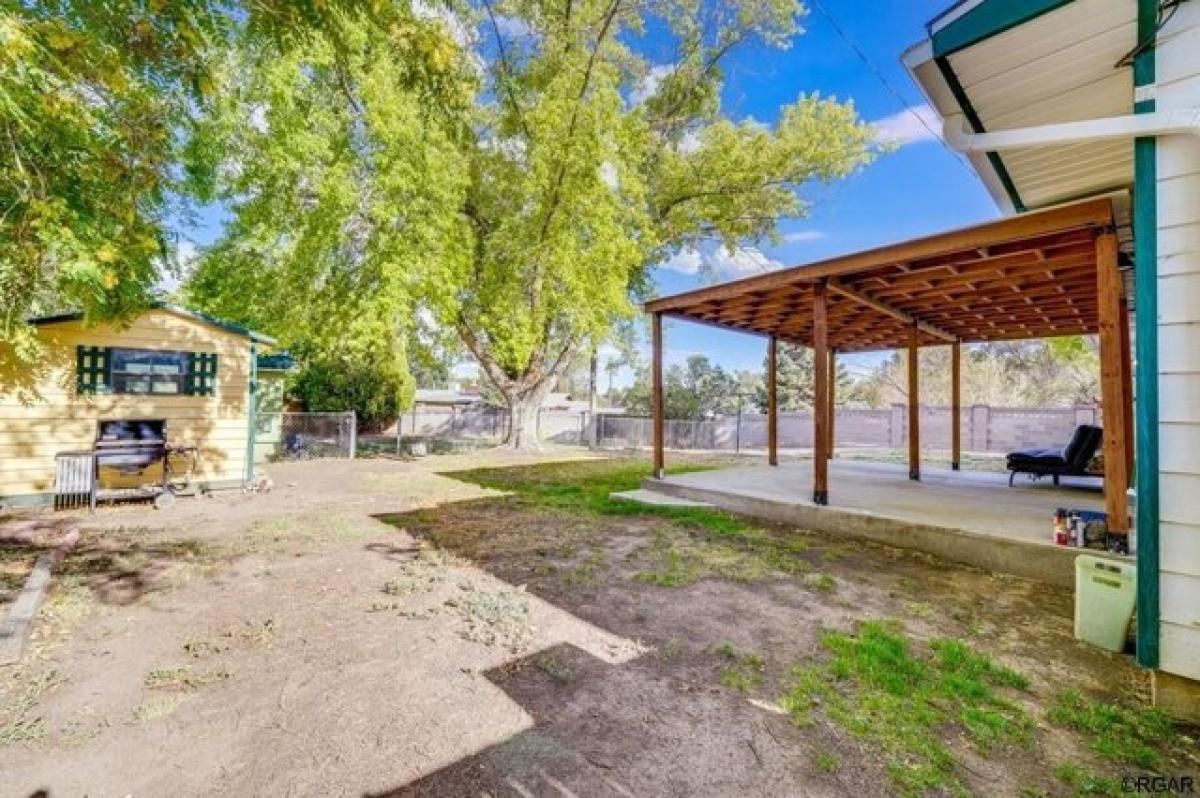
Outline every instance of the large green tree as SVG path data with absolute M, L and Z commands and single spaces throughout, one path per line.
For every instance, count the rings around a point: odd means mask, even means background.
M 242 37 L 217 76 L 223 94 L 205 118 L 189 152 L 193 188 L 203 199 L 224 201 L 233 216 L 220 240 L 204 254 L 184 290 L 189 302 L 217 314 L 276 332 L 284 344 L 297 350 L 303 372 L 297 384 L 310 408 L 353 409 L 377 421 L 407 404 L 413 389 L 408 349 L 418 340 L 420 305 L 447 293 L 460 279 L 469 242 L 459 214 L 469 181 L 468 164 L 461 156 L 476 81 L 443 19 L 414 13 L 406 4 L 392 4 L 388 16 L 369 18 L 346 12 L 301 41 L 281 45 L 254 35 Z M 344 386 L 336 378 L 343 371 L 357 376 Z
M 691 355 L 684 364 L 672 364 L 663 373 L 663 397 L 665 417 L 674 420 L 700 420 L 714 416 L 737 414 L 739 407 L 750 406 L 761 378 L 740 373 L 732 373 L 713 363 L 704 355 Z M 651 415 L 651 389 L 647 372 L 643 367 L 634 383 L 619 400 L 624 406 L 625 412 L 631 415 Z
M 807 95 L 782 109 L 774 126 L 730 118 L 722 109 L 723 65 L 736 49 L 749 43 L 782 47 L 790 43 L 803 10 L 797 0 L 657 0 L 482 0 L 479 8 L 487 101 L 477 105 L 468 149 L 471 181 L 461 212 L 469 224 L 470 242 L 457 290 L 438 309 L 444 323 L 456 329 L 510 409 L 509 446 L 531 446 L 536 407 L 571 360 L 603 339 L 616 321 L 635 312 L 630 300 L 646 290 L 648 269 L 674 252 L 714 238 L 731 248 L 771 234 L 779 217 L 805 212 L 796 190 L 809 181 L 841 178 L 870 159 L 872 132 L 859 122 L 851 105 Z M 633 44 L 649 24 L 666 26 L 658 62 L 649 61 Z
M 785 412 L 811 410 L 813 406 L 815 375 L 813 350 L 808 347 L 780 342 L 777 351 L 776 376 L 776 392 L 779 410 Z M 844 362 L 835 358 L 836 372 L 834 376 L 835 399 L 840 402 L 857 399 L 854 382 Z M 757 404 L 762 412 L 766 412 L 767 400 L 765 384 L 757 390 Z M 764 357 L 764 375 L 767 368 L 767 361 Z
M 181 213 L 180 157 L 196 113 L 210 101 L 216 88 L 210 71 L 237 31 L 282 45 L 330 27 L 337 16 L 351 13 L 376 16 L 379 3 L 345 0 L 0 0 L 0 347 L 26 361 L 35 354 L 27 315 L 54 309 L 81 309 L 91 318 L 119 318 L 145 305 L 170 247 L 171 221 Z

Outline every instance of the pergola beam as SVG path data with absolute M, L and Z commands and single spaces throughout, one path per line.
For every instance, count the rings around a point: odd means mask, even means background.
M 1126 409 L 1126 391 L 1130 390 L 1122 363 L 1121 322 L 1120 308 L 1122 283 L 1117 263 L 1117 238 L 1113 232 L 1104 232 L 1096 237 L 1097 291 L 1099 310 L 1100 363 L 1103 424 L 1104 486 L 1106 514 L 1109 532 L 1127 535 L 1129 528 L 1127 489 L 1129 485 L 1126 454 L 1127 438 L 1125 429 Z
M 858 291 L 843 284 L 836 280 L 830 280 L 827 285 L 829 289 L 847 298 L 907 324 L 912 325 L 924 332 L 947 341 L 955 340 L 956 336 L 934 325 L 929 324 L 902 310 Z
M 909 445 L 908 458 L 910 479 L 916 481 L 920 480 L 920 452 L 919 371 L 919 331 L 915 325 L 911 328 L 907 353 L 908 418 L 908 431 Z
M 768 338 L 767 359 L 767 427 L 768 464 L 772 466 L 778 466 L 778 412 L 777 389 L 777 359 L 778 339 L 773 335 Z
M 827 292 L 825 283 L 819 283 L 814 286 L 813 297 L 814 408 L 813 416 L 814 426 L 813 436 L 815 449 L 813 462 L 814 476 L 813 503 L 822 506 L 828 504 L 828 454 L 829 434 L 827 428 L 829 417 L 829 364 L 827 309 Z
M 952 344 L 951 355 L 951 439 L 952 447 L 951 468 L 955 471 L 960 470 L 961 456 L 961 343 L 956 339 Z
M 749 292 L 770 292 L 785 287 L 889 265 L 894 266 L 953 253 L 973 250 L 981 246 L 992 246 L 1090 227 L 1108 227 L 1114 223 L 1110 199 L 1102 198 L 1040 212 L 1013 217 L 969 228 L 957 230 L 864 251 L 805 266 L 796 267 L 658 299 L 645 304 L 648 311 L 685 310 L 699 302 L 726 300 L 744 295 Z
M 651 397 L 653 424 L 653 474 L 656 479 L 663 479 L 665 467 L 664 445 L 665 441 L 664 430 L 663 358 L 662 313 L 652 313 L 652 399 Z

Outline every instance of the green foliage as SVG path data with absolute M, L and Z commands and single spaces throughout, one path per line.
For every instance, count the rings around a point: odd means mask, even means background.
M 424 345 L 417 310 L 420 301 L 435 300 L 453 284 L 463 231 L 457 213 L 468 177 L 459 154 L 462 110 L 470 103 L 473 85 L 457 47 L 443 23 L 388 4 L 393 13 L 377 18 L 348 13 L 332 15 L 318 32 L 283 46 L 244 34 L 216 72 L 223 93 L 200 124 L 189 149 L 190 184 L 197 195 L 227 201 L 234 215 L 222 238 L 202 258 L 185 291 L 189 302 L 216 314 L 278 332 L 282 343 L 297 350 L 303 370 L 295 388 L 310 410 L 355 408 L 366 420 L 387 421 L 412 398 L 407 354 L 415 346 L 422 370 L 437 370 L 440 360 L 427 354 L 441 342 Z
M 100 3 L 78 0 L 26 2 L 0 1 L 0 220 L 0 346 L 29 361 L 37 354 L 31 329 L 24 322 L 29 315 L 68 307 L 82 309 L 90 317 L 121 317 L 145 305 L 157 273 L 156 260 L 167 248 L 162 221 L 170 207 L 178 125 L 185 124 L 187 102 L 202 97 L 205 84 L 205 42 L 221 38 L 224 22 L 203 2 L 144 3 L 128 0 Z
M 1059 779 L 1074 789 L 1077 795 L 1083 796 L 1090 795 L 1117 796 L 1123 793 L 1116 779 L 1095 775 L 1074 764 L 1064 763 L 1056 768 L 1056 774 Z
M 995 406 L 1042 407 L 1094 402 L 1099 396 L 1099 368 L 1094 339 L 1076 336 L 1046 340 L 1003 342 L 964 347 L 962 353 L 962 400 L 964 405 L 985 404 Z M 905 401 L 907 390 L 906 354 L 898 352 L 880 364 L 869 377 L 860 382 L 865 401 L 878 405 Z M 920 378 L 922 402 L 948 404 L 950 396 L 950 346 L 922 348 L 920 356 Z
M 181 183 L 183 151 L 193 146 L 194 125 L 221 90 L 215 71 L 235 34 L 270 47 L 303 40 L 311 31 L 328 29 L 339 14 L 370 18 L 385 14 L 389 4 L 360 0 L 115 0 L 0 0 L 0 235 L 0 355 L 29 363 L 39 354 L 27 316 L 62 309 L 83 310 L 89 319 L 124 319 L 146 306 L 171 246 L 167 218 L 188 212 Z
M 320 346 L 308 346 L 297 351 L 298 360 L 302 365 L 293 382 L 292 393 L 303 403 L 306 410 L 316 412 L 356 411 L 360 425 L 367 429 L 377 428 L 397 418 L 402 409 L 410 404 L 413 391 L 413 380 L 405 367 L 403 358 L 387 338 L 366 335 L 339 342 L 327 342 Z
M 847 174 L 869 160 L 872 132 L 858 121 L 851 105 L 805 95 L 784 110 L 774 130 L 751 121 L 736 122 L 721 113 L 722 61 L 742 42 L 784 46 L 796 31 L 800 5 L 794 0 L 703 2 L 669 0 L 650 9 L 594 0 L 549 5 L 510 0 L 484 7 L 482 32 L 492 56 L 487 62 L 485 87 L 497 101 L 477 107 L 472 126 L 480 133 L 467 151 L 472 177 L 463 212 L 471 226 L 471 248 L 458 294 L 443 309 L 445 323 L 453 325 L 518 417 L 521 407 L 541 397 L 578 352 L 606 339 L 614 326 L 635 313 L 629 298 L 646 292 L 649 267 L 678 249 L 715 236 L 729 246 L 771 234 L 779 215 L 804 213 L 795 190 L 810 180 L 830 180 Z M 649 24 L 651 13 L 670 28 L 676 52 L 666 54 L 670 68 L 652 64 L 627 44 Z M 529 32 L 510 39 L 494 21 L 495 12 Z
M 1093 750 L 1104 757 L 1122 764 L 1153 770 L 1160 768 L 1162 763 L 1162 750 L 1175 737 L 1170 720 L 1157 709 L 1127 709 L 1111 704 L 1087 699 L 1076 690 L 1068 690 L 1059 697 L 1049 713 L 1049 720 L 1087 735 Z
M 730 642 L 725 641 L 714 647 L 714 652 L 727 662 L 721 669 L 720 680 L 723 685 L 743 694 L 747 694 L 761 687 L 766 663 L 762 657 L 753 653 L 739 653 Z
M 735 414 L 740 403 L 746 410 L 753 410 L 757 384 L 743 385 L 740 374 L 730 373 L 718 365 L 713 365 L 705 355 L 694 355 L 689 357 L 685 365 L 670 365 L 663 373 L 664 409 L 667 418 L 699 420 L 714 415 Z M 635 382 L 620 398 L 626 412 L 633 415 L 650 415 L 651 394 L 647 370 L 642 369 Z
M 910 797 L 932 793 L 966 794 L 966 788 L 959 775 L 960 763 L 943 738 L 946 725 L 957 724 L 982 753 L 1002 743 L 1027 744 L 1034 723 L 1021 707 L 1001 695 L 1000 689 L 1027 690 L 1029 680 L 955 639 L 932 640 L 925 656 L 914 655 L 912 643 L 894 622 L 863 621 L 857 624 L 855 634 L 825 631 L 820 641 L 832 657 L 817 666 L 796 668 L 792 685 L 781 701 L 798 724 L 810 723 L 814 707 L 854 735 L 880 747 L 886 758 L 886 767 L 899 793 Z

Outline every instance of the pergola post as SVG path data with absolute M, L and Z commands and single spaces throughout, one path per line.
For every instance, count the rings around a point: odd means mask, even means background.
M 910 326 L 907 361 L 909 426 L 909 449 L 908 458 L 910 479 L 916 481 L 920 479 L 919 424 L 919 330 L 916 324 Z
M 817 505 L 828 505 L 828 455 L 829 433 L 827 429 L 830 411 L 829 402 L 829 367 L 827 301 L 827 287 L 825 281 L 817 281 L 813 287 L 814 304 L 813 311 L 814 389 L 814 481 L 813 502 Z
M 652 386 L 651 409 L 653 422 L 653 474 L 656 479 L 663 479 L 665 465 L 664 448 L 664 411 L 663 388 L 663 355 L 662 314 L 654 311 L 652 318 Z
M 828 459 L 833 459 L 835 455 L 835 430 L 837 373 L 836 368 L 836 350 L 830 347 L 829 354 L 828 403 L 828 431 L 827 454 Z
M 951 465 L 952 470 L 956 471 L 960 470 L 961 456 L 961 342 L 956 338 L 951 345 L 951 446 L 952 450 Z
M 777 390 L 777 352 L 778 342 L 776 336 L 772 335 L 768 337 L 767 358 L 767 435 L 768 463 L 772 466 L 778 466 L 778 413 Z
M 1118 270 L 1116 234 L 1110 231 L 1099 234 L 1095 241 L 1097 272 L 1097 297 L 1099 316 L 1100 359 L 1103 430 L 1104 476 L 1105 503 L 1109 532 L 1126 535 L 1129 529 L 1127 496 L 1128 478 L 1126 419 L 1126 397 L 1129 387 L 1125 380 L 1125 369 L 1122 364 L 1121 301 L 1121 277 Z
M 1127 476 L 1132 486 L 1134 465 L 1134 451 L 1133 384 L 1132 350 L 1130 316 L 1127 296 L 1123 293 L 1120 303 L 1119 326 L 1121 349 L 1122 380 L 1124 400 L 1123 406 Z

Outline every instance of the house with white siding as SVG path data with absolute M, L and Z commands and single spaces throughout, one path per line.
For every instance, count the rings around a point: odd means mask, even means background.
M 1147 0 L 962 0 L 928 23 L 928 37 L 904 53 L 904 64 L 944 122 L 947 143 L 966 154 L 1003 213 L 1015 216 L 1091 197 L 1111 197 L 1115 211 L 1135 329 L 1135 399 L 1138 568 L 1137 657 L 1144 667 L 1155 669 L 1155 700 L 1194 717 L 1200 710 L 1200 2 Z

